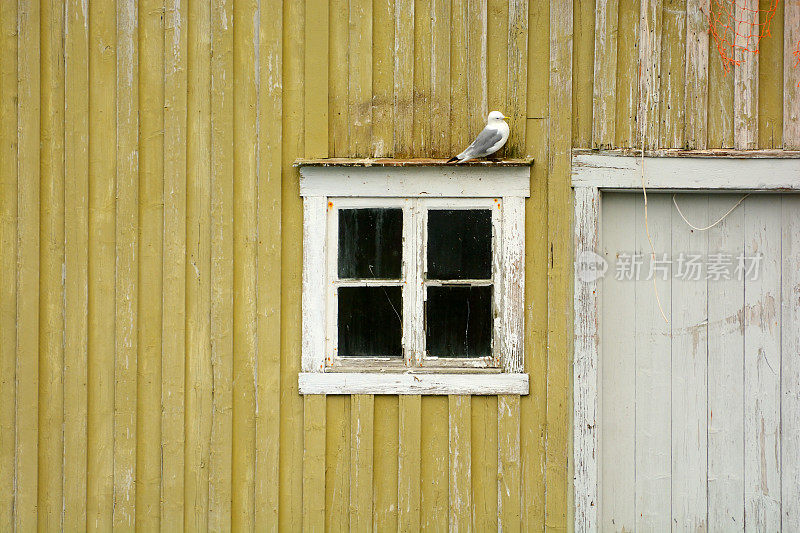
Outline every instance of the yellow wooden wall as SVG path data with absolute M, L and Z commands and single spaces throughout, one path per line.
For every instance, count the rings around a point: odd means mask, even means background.
M 0 2 L 0 530 L 286 530 L 494 530 L 563 530 L 569 528 L 570 365 L 572 309 L 570 147 L 800 147 L 800 107 L 791 44 L 800 40 L 800 7 L 782 2 L 761 55 L 725 76 L 698 10 L 709 1 L 633 0 L 304 0 L 145 0 L 139 1 L 23 0 Z M 416 156 L 449 157 L 476 135 L 491 108 L 511 116 L 512 134 L 505 156 L 533 156 L 532 197 L 526 202 L 526 370 L 531 376 L 531 395 L 498 397 L 340 396 L 301 398 L 297 393 L 301 327 L 302 209 L 294 160 L 299 157 Z

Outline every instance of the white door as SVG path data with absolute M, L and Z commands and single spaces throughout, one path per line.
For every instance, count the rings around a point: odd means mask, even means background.
M 681 217 L 670 194 L 648 194 L 648 224 L 657 262 L 652 262 L 641 193 L 603 193 L 601 210 L 601 251 L 609 266 L 601 283 L 599 423 L 599 517 L 602 531 L 736 531 L 800 531 L 800 195 L 752 194 L 718 225 L 706 231 L 693 230 Z M 675 198 L 684 216 L 697 228 L 708 226 L 725 214 L 743 195 L 734 194 L 679 194 Z

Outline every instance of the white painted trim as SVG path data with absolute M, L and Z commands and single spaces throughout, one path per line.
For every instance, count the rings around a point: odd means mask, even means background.
M 645 184 L 648 189 L 691 190 L 739 190 L 800 191 L 800 160 L 788 158 L 657 157 L 646 156 L 644 160 L 645 170 Z M 574 187 L 594 187 L 604 189 L 641 189 L 642 158 L 637 156 L 601 154 L 575 154 L 572 164 L 572 183 Z
M 598 448 L 597 419 L 598 414 L 599 322 L 599 283 L 590 276 L 578 276 L 579 259 L 582 253 L 591 254 L 599 251 L 599 220 L 600 194 L 597 188 L 581 187 L 575 189 L 574 216 L 575 225 L 574 244 L 575 269 L 574 290 L 574 361 L 573 365 L 574 399 L 573 437 L 574 445 L 575 532 L 579 533 L 597 530 L 598 502 L 598 460 L 596 452 Z M 584 256 L 587 260 L 593 256 Z
M 520 197 L 505 197 L 502 203 L 502 238 L 501 289 L 502 293 L 501 308 L 502 319 L 501 348 L 503 368 L 505 372 L 523 372 L 524 330 L 524 302 L 525 286 L 524 282 L 525 264 L 525 224 L 524 199 Z
M 341 373 L 331 372 L 321 373 L 315 372 L 307 373 L 299 373 L 298 383 L 300 394 L 406 394 L 439 395 L 458 394 L 487 395 L 510 394 L 527 395 L 529 391 L 529 379 L 527 374 L 521 373 L 508 374 L 498 373 L 491 374 L 463 373 Z
M 302 372 L 299 379 L 300 394 L 528 394 L 528 375 L 523 373 L 524 303 L 524 197 L 530 194 L 530 167 L 301 167 L 301 193 L 304 199 L 302 326 Z M 493 358 L 478 360 L 424 360 L 424 267 L 425 211 L 432 207 L 455 208 L 491 208 L 493 213 L 493 275 L 495 315 Z M 403 278 L 395 282 L 404 286 L 404 331 L 405 361 L 381 362 L 380 358 L 348 361 L 336 359 L 336 286 L 371 282 L 337 281 L 336 256 L 338 234 L 337 213 L 341 207 L 402 207 L 404 212 Z M 503 364 L 503 373 L 492 373 L 480 370 Z M 416 368 L 403 374 L 404 365 Z
M 303 260 L 302 301 L 302 357 L 301 366 L 304 371 L 323 371 L 325 364 L 324 358 L 326 341 L 325 310 L 325 246 L 327 213 L 325 196 L 304 197 Z
M 577 533 L 598 531 L 599 527 L 599 461 L 598 438 L 599 406 L 598 386 L 600 354 L 599 332 L 601 296 L 598 282 L 582 282 L 576 276 L 574 283 L 573 443 L 575 516 L 574 529 Z M 710 157 L 677 152 L 644 156 L 645 184 L 648 190 L 664 192 L 676 190 L 699 191 L 763 191 L 786 192 L 800 191 L 800 162 L 792 153 L 782 157 L 767 157 L 754 151 L 751 158 L 742 152 Z M 575 153 L 572 160 L 572 182 L 575 194 L 574 213 L 574 257 L 576 261 L 584 250 L 598 253 L 602 190 L 641 190 L 642 156 L 607 153 Z
M 324 167 L 306 166 L 300 168 L 300 196 L 407 197 L 490 197 L 515 196 L 530 197 L 530 168 L 526 166 L 512 167 L 465 167 L 440 165 L 428 167 L 419 166 L 407 167 Z

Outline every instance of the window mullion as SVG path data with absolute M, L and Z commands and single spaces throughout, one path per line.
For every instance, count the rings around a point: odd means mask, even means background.
M 423 283 L 424 253 L 425 244 L 424 239 L 424 209 L 420 199 L 412 199 L 410 208 L 411 218 L 409 244 L 408 248 L 409 252 L 408 293 L 413 306 L 409 321 L 410 328 L 411 356 L 408 366 L 419 367 L 423 356 L 424 344 L 424 288 Z

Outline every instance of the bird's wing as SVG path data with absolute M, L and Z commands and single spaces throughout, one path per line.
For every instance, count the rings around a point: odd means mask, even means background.
M 481 157 L 488 154 L 489 149 L 502 139 L 502 132 L 498 129 L 486 127 L 480 133 L 470 146 L 459 155 L 459 158 L 468 157 L 472 158 Z

